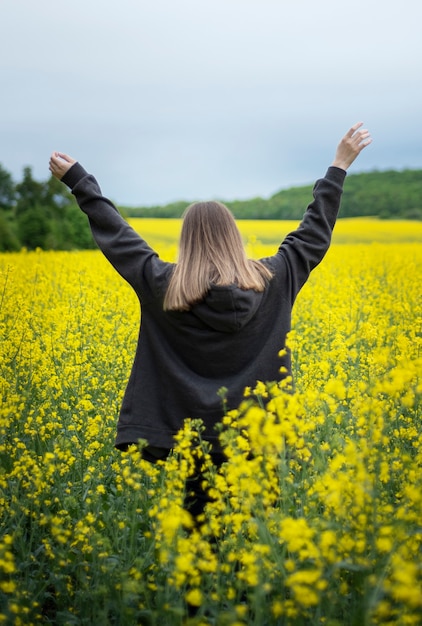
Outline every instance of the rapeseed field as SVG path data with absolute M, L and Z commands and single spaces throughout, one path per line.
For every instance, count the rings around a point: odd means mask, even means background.
M 123 454 L 113 448 L 117 413 L 134 354 L 139 318 L 137 298 L 97 251 L 73 252 L 24 251 L 0 256 L 0 625 L 93 625 L 302 626 L 421 625 L 422 619 L 422 512 L 421 321 L 422 224 L 418 222 L 386 222 L 367 220 L 339 220 L 330 251 L 297 298 L 289 344 L 293 354 L 295 394 L 259 381 L 254 389 L 246 389 L 243 405 L 224 416 L 220 435 L 229 461 L 218 471 L 213 467 L 195 415 L 188 416 L 171 458 L 156 467 L 142 460 L 136 446 Z M 292 222 L 239 222 L 250 257 L 272 255 Z M 202 463 L 213 500 L 197 528 L 183 508 L 185 483 L 197 462 Z M 179 220 L 130 220 L 164 259 L 176 260 Z M 262 397 L 271 400 L 264 410 Z

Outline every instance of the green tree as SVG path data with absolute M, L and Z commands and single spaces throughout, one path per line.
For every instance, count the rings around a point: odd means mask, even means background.
M 4 169 L 0 163 L 0 209 L 8 211 L 12 210 L 14 206 L 15 196 L 15 185 L 13 180 L 11 174 Z
M 16 251 L 20 249 L 20 243 L 15 230 L 14 224 L 10 218 L 10 211 L 0 210 L 0 252 L 9 251 Z
M 54 236 L 56 242 L 50 246 L 56 249 L 87 249 L 96 247 L 92 236 L 87 217 L 80 209 L 71 193 L 66 186 L 54 177 L 50 177 L 46 184 L 45 204 L 49 206 L 52 217 L 50 238 Z
M 17 202 L 16 203 L 16 215 L 18 216 L 30 209 L 32 209 L 36 206 L 42 206 L 44 202 L 45 192 L 44 184 L 34 180 L 31 167 L 28 166 L 23 169 L 23 178 L 21 182 L 16 185 Z
M 48 221 L 49 215 L 46 214 L 44 207 L 44 200 L 45 194 L 44 185 L 33 178 L 32 174 L 32 170 L 29 166 L 24 168 L 22 181 L 16 185 L 16 193 L 17 199 L 15 209 L 16 220 L 19 238 L 22 245 L 30 249 L 38 247 L 45 247 L 46 238 L 49 232 L 49 225 Z
M 29 249 L 34 249 L 38 247 L 42 248 L 46 248 L 46 243 L 47 237 L 50 231 L 49 221 L 44 211 L 42 206 L 34 204 L 30 206 L 19 214 L 17 218 L 18 227 L 21 244 Z
M 23 171 L 23 180 L 16 186 L 17 200 L 15 212 L 19 236 L 22 245 L 30 249 L 38 247 L 47 249 L 62 250 L 90 248 L 94 247 L 94 243 L 86 216 L 80 210 L 72 194 L 62 183 L 52 176 L 47 181 L 39 182 L 33 179 L 31 167 L 26 167 Z

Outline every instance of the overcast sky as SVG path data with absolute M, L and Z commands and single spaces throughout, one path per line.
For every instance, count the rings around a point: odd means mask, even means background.
M 323 175 L 333 156 L 338 141 L 352 124 L 362 120 L 372 133 L 373 141 L 350 169 L 350 173 L 378 169 L 422 168 L 422 0 L 355 0 L 348 2 L 327 0 L 73 0 L 69 2 L 46 0 L 0 0 L 0 66 L 1 70 L 0 163 L 19 181 L 24 166 L 31 165 L 35 179 L 47 180 L 49 154 L 54 150 L 66 152 L 78 159 L 99 181 L 105 194 L 121 205 L 145 205 L 185 199 L 268 197 L 279 189 L 312 182 Z

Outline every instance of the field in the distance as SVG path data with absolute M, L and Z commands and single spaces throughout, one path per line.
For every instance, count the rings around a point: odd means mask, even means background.
M 375 218 L 344 218 L 337 221 L 333 235 L 333 243 L 415 243 L 422 242 L 422 221 L 390 220 L 382 220 Z M 246 244 L 249 241 L 258 241 L 263 244 L 278 245 L 287 234 L 297 226 L 298 222 L 286 220 L 238 220 L 237 223 Z M 131 218 L 128 222 L 148 241 L 166 244 L 175 244 L 180 234 L 181 219 Z

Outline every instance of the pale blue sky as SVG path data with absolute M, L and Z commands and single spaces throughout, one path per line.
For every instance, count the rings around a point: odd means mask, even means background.
M 349 171 L 353 172 L 392 168 L 422 168 L 422 39 L 421 35 L 422 7 L 420 0 L 356 0 L 352 2 L 301 0 L 74 0 L 68 3 L 49 0 L 0 0 L 0 70 L 1 74 L 0 163 L 19 181 L 24 166 L 30 165 L 37 180 L 47 179 L 49 154 L 55 149 L 72 155 L 97 177 L 105 193 L 119 204 L 138 205 L 211 198 L 229 199 L 268 195 L 288 186 L 311 183 L 324 173 L 332 158 L 337 142 L 351 124 L 363 120 L 375 139 Z

